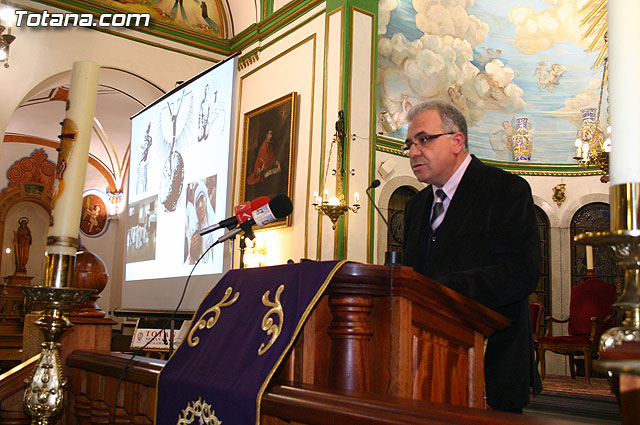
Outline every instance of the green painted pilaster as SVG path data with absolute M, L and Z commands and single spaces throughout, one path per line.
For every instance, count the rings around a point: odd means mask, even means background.
M 274 6 L 274 0 L 262 0 L 261 20 L 263 20 L 267 18 L 273 14 Z
M 351 61 L 353 49 L 358 47 L 354 45 L 352 24 L 353 18 L 353 8 L 360 9 L 371 13 L 375 15 L 378 9 L 378 2 L 375 0 L 328 0 L 326 3 L 326 13 L 328 14 L 337 9 L 343 8 L 343 26 L 344 30 L 342 52 L 342 71 L 340 93 L 340 102 L 339 109 L 344 111 L 345 117 L 345 131 L 347 135 L 344 148 L 343 156 L 339 160 L 342 165 L 345 173 L 341 192 L 345 194 L 345 199 L 349 202 L 348 196 L 349 180 L 349 156 L 351 140 L 350 121 L 350 115 L 351 95 L 350 88 L 352 78 L 358 78 L 352 75 L 352 65 Z M 345 259 L 346 232 L 344 216 L 339 219 L 336 235 L 336 242 L 335 255 L 336 259 Z M 358 172 L 368 172 L 368 170 L 358 170 Z M 378 27 L 374 25 L 374 31 Z M 345 214 L 352 214 L 349 211 Z M 373 23 L 377 26 L 377 21 Z M 372 84 L 376 80 L 372 79 Z

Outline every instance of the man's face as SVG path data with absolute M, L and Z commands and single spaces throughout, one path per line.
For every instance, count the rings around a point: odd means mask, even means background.
M 207 212 L 205 198 L 204 196 L 199 196 L 196 202 L 196 213 L 198 218 L 200 222 L 204 222 L 206 218 Z
M 448 132 L 443 129 L 439 110 L 427 110 L 414 119 L 408 126 L 407 139 L 414 142 L 409 151 L 410 164 L 416 177 L 420 182 L 429 183 L 441 187 L 445 184 L 458 167 L 457 156 L 460 152 L 464 143 L 464 136 L 459 132 L 452 135 L 444 135 L 429 141 L 423 147 L 419 141 L 421 137 L 435 135 Z

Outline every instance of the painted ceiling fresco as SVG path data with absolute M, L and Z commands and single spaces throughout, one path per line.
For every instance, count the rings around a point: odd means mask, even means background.
M 223 11 L 219 0 L 94 0 L 96 3 L 133 13 L 149 13 L 154 20 L 168 23 L 177 27 L 194 31 L 202 34 L 219 37 L 223 37 L 226 35 L 223 27 L 222 15 Z
M 532 163 L 574 164 L 576 133 L 582 121 L 581 107 L 598 107 L 603 67 L 592 69 L 599 52 L 587 54 L 588 42 L 583 40 L 580 9 L 585 0 L 500 0 L 381 0 L 379 4 L 378 77 L 378 115 L 385 112 L 392 126 L 384 128 L 379 121 L 377 130 L 402 141 L 406 135 L 406 110 L 423 100 L 438 99 L 449 101 L 463 111 L 469 121 L 469 149 L 480 158 L 504 161 L 514 161 L 509 137 L 516 127 L 515 118 L 526 117 L 533 140 Z M 606 129 L 606 86 L 602 101 L 601 126 Z

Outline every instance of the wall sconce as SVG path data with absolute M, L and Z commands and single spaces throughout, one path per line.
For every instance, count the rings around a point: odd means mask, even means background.
M 348 206 L 343 196 L 340 192 L 339 196 L 335 196 L 329 197 L 329 191 L 325 189 L 322 197 L 318 196 L 318 192 L 314 192 L 314 201 L 312 204 L 321 215 L 326 215 L 332 223 L 332 229 L 335 230 L 337 221 L 343 214 L 350 210 L 355 213 L 357 213 L 360 207 L 359 200 L 359 196 L 358 192 L 354 192 L 354 202 L 353 206 Z
M 314 192 L 312 204 L 320 215 L 325 215 L 332 221 L 332 229 L 336 231 L 336 225 L 339 218 L 348 211 L 357 213 L 360 207 L 359 202 L 359 195 L 356 191 L 354 194 L 354 204 L 349 206 L 342 191 L 343 182 L 345 171 L 342 164 L 343 160 L 344 142 L 346 137 L 344 119 L 344 113 L 341 109 L 338 113 L 339 117 L 335 124 L 336 129 L 327 161 L 327 172 L 328 166 L 331 162 L 331 156 L 334 142 L 338 148 L 337 157 L 338 167 L 332 170 L 336 178 L 336 196 L 329 196 L 329 190 L 325 187 L 323 191 L 323 195 L 319 196 L 318 191 Z M 325 181 L 322 186 L 326 186 L 326 178 L 328 173 L 325 173 Z M 355 170 L 352 170 L 351 174 L 355 175 Z
M 608 77 L 608 58 L 604 57 L 603 72 L 600 89 L 599 101 L 597 107 L 587 107 L 580 110 L 582 117 L 583 124 L 578 131 L 575 146 L 576 151 L 574 159 L 585 168 L 594 163 L 603 171 L 608 175 L 609 157 L 609 153 L 611 150 L 611 126 L 607 126 L 607 135 L 606 140 L 604 134 L 600 127 L 600 114 L 601 110 L 604 85 Z
M 13 25 L 14 16 L 15 16 L 14 10 L 2 4 L 0 11 L 0 62 L 3 62 L 5 69 L 9 67 L 8 59 L 9 61 L 10 44 L 17 38 L 11 34 L 11 29 Z

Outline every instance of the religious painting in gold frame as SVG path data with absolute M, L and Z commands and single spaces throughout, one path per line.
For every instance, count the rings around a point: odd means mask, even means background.
M 103 234 L 106 230 L 108 226 L 108 207 L 106 201 L 105 203 L 106 196 L 97 190 L 88 190 L 83 194 L 80 230 L 83 235 L 90 237 L 97 237 Z
M 240 202 L 250 201 L 262 196 L 266 196 L 272 199 L 277 195 L 284 194 L 292 198 L 297 116 L 297 92 L 292 92 L 288 94 L 246 113 L 244 117 L 240 195 Z M 270 225 L 279 227 L 291 225 L 291 215 Z

